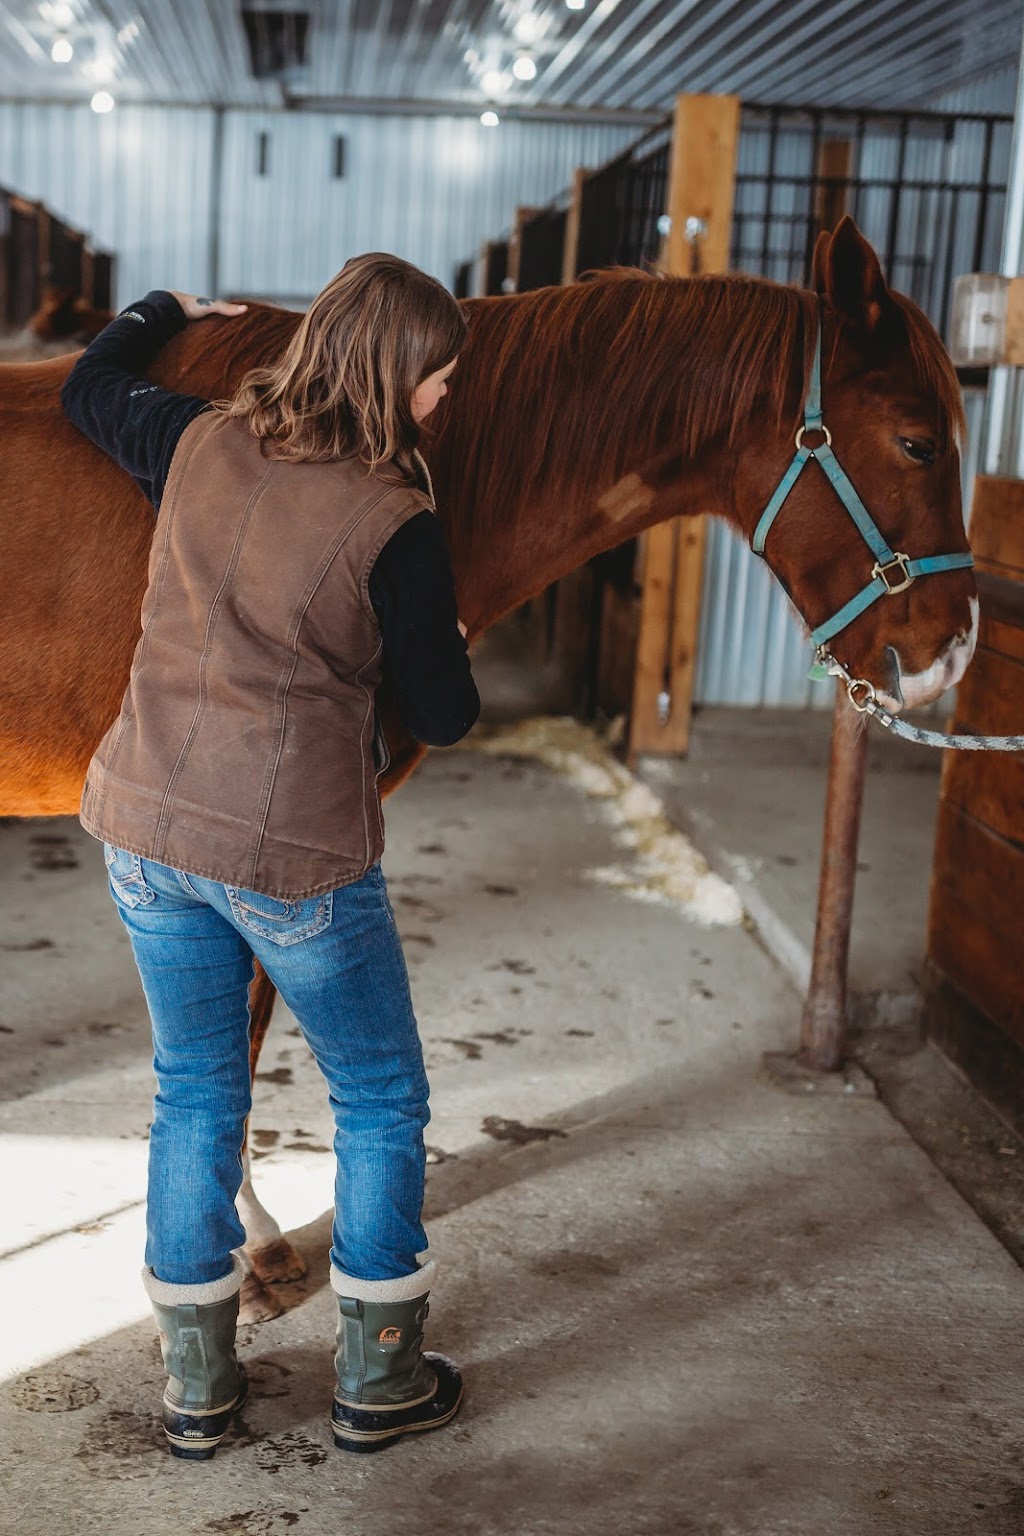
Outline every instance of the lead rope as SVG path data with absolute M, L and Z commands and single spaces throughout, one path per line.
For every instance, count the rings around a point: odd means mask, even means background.
M 873 685 L 865 679 L 854 679 L 840 662 L 823 647 L 818 647 L 816 654 L 817 661 L 830 675 L 839 677 L 845 685 L 850 703 L 859 713 L 869 714 L 896 736 L 923 745 L 945 749 L 1012 752 L 1024 750 L 1024 735 L 986 736 L 974 733 L 947 733 L 914 726 L 885 710 L 878 701 Z

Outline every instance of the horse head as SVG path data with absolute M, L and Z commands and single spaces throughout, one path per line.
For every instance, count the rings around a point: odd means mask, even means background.
M 805 329 L 819 323 L 822 349 L 821 430 L 796 433 L 821 463 L 806 462 L 761 539 L 756 530 L 793 458 L 792 420 L 779 428 L 768 451 L 757 433 L 741 453 L 735 484 L 736 518 L 763 553 L 812 632 L 854 677 L 871 682 L 880 700 L 892 709 L 926 704 L 960 679 L 973 655 L 977 633 L 978 604 L 961 509 L 959 442 L 964 429 L 962 399 L 953 366 L 935 330 L 914 303 L 888 288 L 875 253 L 848 218 L 831 235 L 820 235 L 813 262 L 818 318 L 809 307 Z M 804 402 L 813 391 L 813 336 L 805 345 Z M 857 499 L 874 529 L 858 525 Z

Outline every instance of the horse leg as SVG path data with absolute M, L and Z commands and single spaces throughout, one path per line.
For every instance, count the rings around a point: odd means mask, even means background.
M 278 1224 L 259 1201 L 252 1186 L 247 1126 L 242 1152 L 243 1166 L 243 1181 L 236 1200 L 236 1208 L 246 1232 L 245 1252 L 252 1267 L 243 1285 L 240 1300 L 240 1320 L 244 1322 L 264 1321 L 279 1315 L 284 1309 L 267 1288 L 267 1284 L 299 1279 L 306 1272 L 305 1262 L 283 1235 Z M 276 994 L 273 984 L 256 959 L 249 993 L 250 1025 L 250 1073 L 254 1082 L 260 1053 L 267 1031 Z

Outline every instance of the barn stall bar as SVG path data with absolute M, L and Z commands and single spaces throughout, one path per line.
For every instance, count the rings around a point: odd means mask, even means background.
M 92 751 L 127 679 L 148 565 L 188 498 L 160 511 L 60 413 L 64 361 L 1 370 L 3 635 L 20 643 L 0 668 L 0 771 L 24 793 L 25 746 L 41 743 L 54 816 L 0 815 L 0 1180 L 6 1192 L 0 1259 L 0 1482 L 22 1530 L 315 1536 L 423 1523 L 495 1536 L 654 1533 L 1019 1536 L 1023 1146 L 1013 1131 L 1020 1095 L 1007 1079 L 999 1120 L 921 1040 L 913 1020 L 940 765 L 891 771 L 902 743 L 872 737 L 850 972 L 854 1057 L 879 1088 L 830 1072 L 843 1093 L 784 1093 L 762 1064 L 786 1050 L 807 985 L 832 689 L 807 682 L 807 645 L 764 569 L 718 521 L 654 524 L 627 543 L 607 523 L 593 536 L 591 489 L 615 482 L 618 447 L 636 463 L 658 405 L 749 374 L 751 350 L 720 369 L 733 328 L 664 287 L 631 340 L 614 326 L 644 285 L 575 285 L 586 269 L 664 261 L 673 273 L 743 271 L 802 284 L 815 235 L 853 211 L 894 275 L 942 323 L 949 277 L 999 264 L 1012 101 L 1024 0 L 793 2 L 535 0 L 303 7 L 301 1 L 0 1 L 0 180 L 118 252 L 118 307 L 155 288 L 250 300 L 246 317 L 195 317 L 146 368 L 152 383 L 222 399 L 249 365 L 271 365 L 313 298 L 351 256 L 392 250 L 476 301 L 449 395 L 421 441 L 456 570 L 485 717 L 458 748 L 430 751 L 385 805 L 388 934 L 400 934 L 431 1092 L 424 1221 L 438 1267 L 425 1338 L 463 1369 L 468 1395 L 459 1420 L 360 1464 L 339 1453 L 338 1302 L 330 1270 L 335 1220 L 367 1187 L 333 1150 L 346 1142 L 297 1018 L 260 983 L 248 1163 L 238 1207 L 246 1232 L 243 1324 L 234 1334 L 250 1397 L 203 1469 L 165 1455 L 161 1359 L 143 1286 L 154 1048 L 130 945 L 109 896 L 104 852 L 74 817 L 84 756 L 57 782 L 72 739 Z M 936 987 L 963 1004 L 960 1043 L 999 1053 L 1019 1036 L 1013 919 L 1019 761 L 971 758 L 945 770 L 930 947 Z M 1019 681 L 1016 461 L 977 460 L 1000 388 L 1016 414 L 1015 383 L 966 377 L 983 616 L 978 660 L 959 692 L 962 724 L 1012 728 Z M 891 480 L 933 483 L 875 433 L 870 405 L 835 447 L 889 533 L 902 516 Z M 274 508 L 273 601 L 249 606 L 231 586 L 223 613 L 271 650 L 275 601 L 310 522 L 301 494 Z M 776 302 L 755 282 L 732 319 L 751 349 L 780 322 L 793 357 L 802 297 Z M 126 849 L 110 865 L 139 925 L 168 921 L 162 877 Z M 362 782 L 393 786 L 417 750 L 388 712 Z M 879 603 L 879 632 L 894 645 L 943 605 L 923 581 L 903 603 Z M 849 776 L 838 908 L 852 896 L 859 735 L 841 749 Z M 806 609 L 836 575 L 809 554 L 781 568 Z M 825 1048 L 840 1046 L 846 960 L 834 949 Z M 946 453 L 928 525 L 959 537 Z M 789 510 L 842 518 L 812 468 Z M 508 626 L 485 619 L 512 581 L 537 596 Z M 313 760 L 329 753 L 329 729 L 308 749 L 302 808 L 327 803 Z M 254 891 L 246 921 L 289 922 L 277 898 Z M 221 535 L 236 503 L 225 482 L 201 534 Z M 764 460 L 777 443 L 758 401 L 748 414 Z M 229 817 L 242 802 L 246 772 L 218 776 Z M 244 744 L 272 723 L 259 698 L 234 741 Z M 49 248 L 67 270 L 89 263 L 73 236 Z M 643 371 L 652 312 L 672 340 Z M 298 969 L 327 929 L 282 948 Z M 623 742 L 585 723 L 597 715 L 629 721 Z M 351 1034 L 368 1058 L 377 1032 L 360 1012 Z M 194 1172 L 209 1141 L 197 1130 L 179 1167 Z M 345 500 L 316 509 L 328 539 Z M 792 517 L 769 553 L 796 548 Z M 891 367 L 872 386 L 891 403 Z
M 618 265 L 657 266 L 672 274 L 731 269 L 792 283 L 808 281 L 815 239 L 849 213 L 872 239 L 894 286 L 913 297 L 943 333 L 947 329 L 954 277 L 995 265 L 1002 235 L 1013 117 L 999 114 L 847 111 L 680 97 L 675 115 L 597 171 L 578 171 L 563 206 L 518 210 L 510 249 L 541 253 L 524 286 L 572 280 L 589 269 Z M 813 655 L 782 590 L 733 530 L 699 517 L 659 526 L 565 580 L 537 606 L 545 630 L 544 655 L 557 658 L 582 714 L 628 715 L 627 755 L 686 752 L 693 704 L 823 705 L 828 692 L 807 679 Z M 837 683 L 814 951 L 798 1052 L 792 1057 L 773 1052 L 769 1067 L 796 1088 L 857 1085 L 859 1077 L 845 1079 L 848 958 L 868 739 L 842 685 Z M 984 399 L 984 373 L 964 374 L 968 426 L 962 491 L 969 506 L 975 477 Z M 552 248 L 561 234 L 561 261 Z

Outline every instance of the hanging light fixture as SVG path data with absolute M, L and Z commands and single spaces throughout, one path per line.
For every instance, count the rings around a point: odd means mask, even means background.
M 496 128 L 499 124 L 499 116 L 495 111 L 488 109 L 483 112 L 480 117 L 480 122 L 484 127 L 491 128 Z
M 115 103 L 111 94 L 105 90 L 99 90 L 92 97 L 90 103 L 91 109 L 98 114 L 106 114 L 113 110 Z
M 526 82 L 531 81 L 536 77 L 537 69 L 535 62 L 530 56 L 522 55 L 515 60 L 512 67 L 512 71 L 517 80 Z
M 58 36 L 54 41 L 51 48 L 51 59 L 57 64 L 65 64 L 71 61 L 74 50 L 70 39 L 64 36 Z

